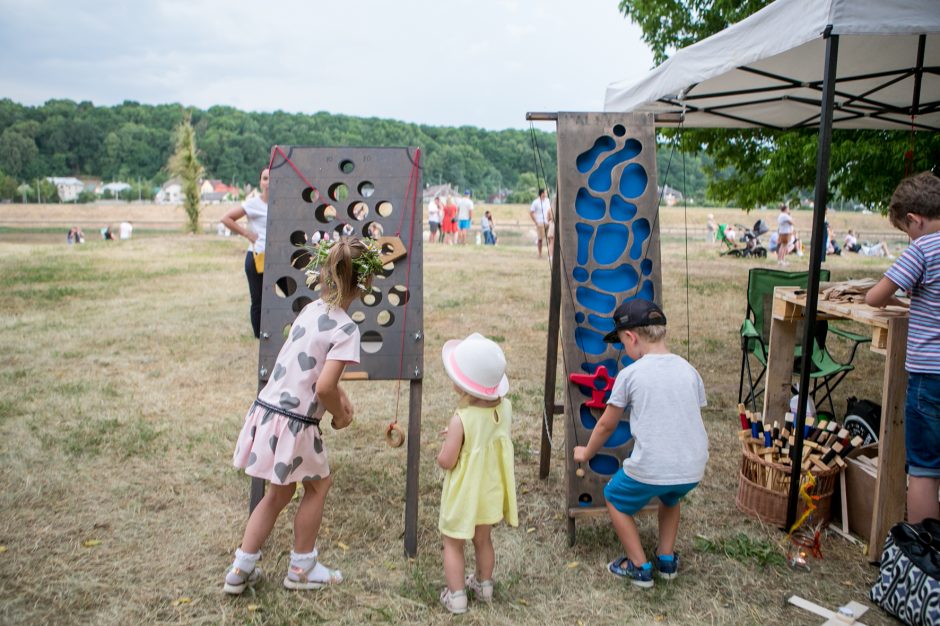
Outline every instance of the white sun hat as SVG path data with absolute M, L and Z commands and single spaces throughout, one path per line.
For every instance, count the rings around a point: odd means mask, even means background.
M 508 379 L 505 375 L 506 361 L 503 351 L 496 343 L 477 333 L 473 333 L 463 340 L 450 340 L 445 343 L 442 350 L 442 357 L 446 373 L 460 389 L 475 397 L 486 400 L 495 400 L 505 395 L 509 389 Z

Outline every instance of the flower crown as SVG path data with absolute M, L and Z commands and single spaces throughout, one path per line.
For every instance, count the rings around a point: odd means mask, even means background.
M 364 251 L 357 257 L 352 259 L 353 268 L 356 273 L 357 286 L 361 291 L 366 292 L 370 290 L 366 285 L 369 278 L 383 270 L 384 263 L 381 258 L 381 253 L 379 245 L 374 239 L 364 238 L 359 240 L 363 245 Z M 310 254 L 311 260 L 304 269 L 307 278 L 306 283 L 309 288 L 319 279 L 322 268 L 327 265 L 329 253 L 337 241 L 331 240 L 322 240 L 314 244 L 305 244 L 300 246 Z M 330 284 L 329 287 L 335 287 L 335 284 Z

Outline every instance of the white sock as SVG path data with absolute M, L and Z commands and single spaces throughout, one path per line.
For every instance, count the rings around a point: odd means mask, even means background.
M 298 567 L 305 571 L 310 570 L 317 562 L 318 552 L 315 548 L 312 552 L 303 554 L 304 553 L 298 553 L 292 550 L 291 553 L 290 560 L 291 566 Z
M 234 566 L 246 573 L 251 573 L 254 569 L 261 556 L 261 551 L 254 553 L 247 553 L 238 548 L 236 548 Z

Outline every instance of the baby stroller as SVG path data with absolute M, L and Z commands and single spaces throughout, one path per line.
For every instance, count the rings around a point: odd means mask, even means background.
M 738 247 L 733 242 L 730 248 L 721 254 L 737 257 L 750 257 L 767 258 L 767 249 L 761 243 L 760 237 L 768 232 L 769 228 L 763 220 L 760 219 L 755 222 L 753 228 L 749 229 L 739 224 L 736 225 L 743 233 L 741 237 L 744 247 Z

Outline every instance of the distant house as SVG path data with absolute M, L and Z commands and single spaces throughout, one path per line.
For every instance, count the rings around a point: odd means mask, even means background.
M 673 206 L 684 199 L 684 197 L 681 191 L 680 191 L 667 185 L 657 188 L 657 190 L 667 206 Z
M 102 186 L 102 194 L 106 193 L 115 198 L 119 196 L 123 192 L 131 189 L 131 185 L 125 182 L 112 182 Z
M 69 202 L 77 200 L 78 196 L 84 188 L 84 183 L 80 180 L 74 177 L 48 177 L 46 180 L 50 182 L 56 187 L 59 199 L 64 202 Z
M 79 177 L 84 186 L 82 191 L 85 192 L 97 195 L 101 195 L 103 191 L 103 184 L 101 178 L 91 177 Z
M 225 184 L 222 180 L 215 179 L 204 181 L 200 188 L 202 200 L 209 202 L 216 202 L 237 199 L 239 195 L 239 188 Z M 212 189 L 207 191 L 210 187 Z
M 183 197 L 181 181 L 178 177 L 174 177 L 166 182 L 155 195 L 155 202 L 162 204 L 179 204 L 183 201 Z

